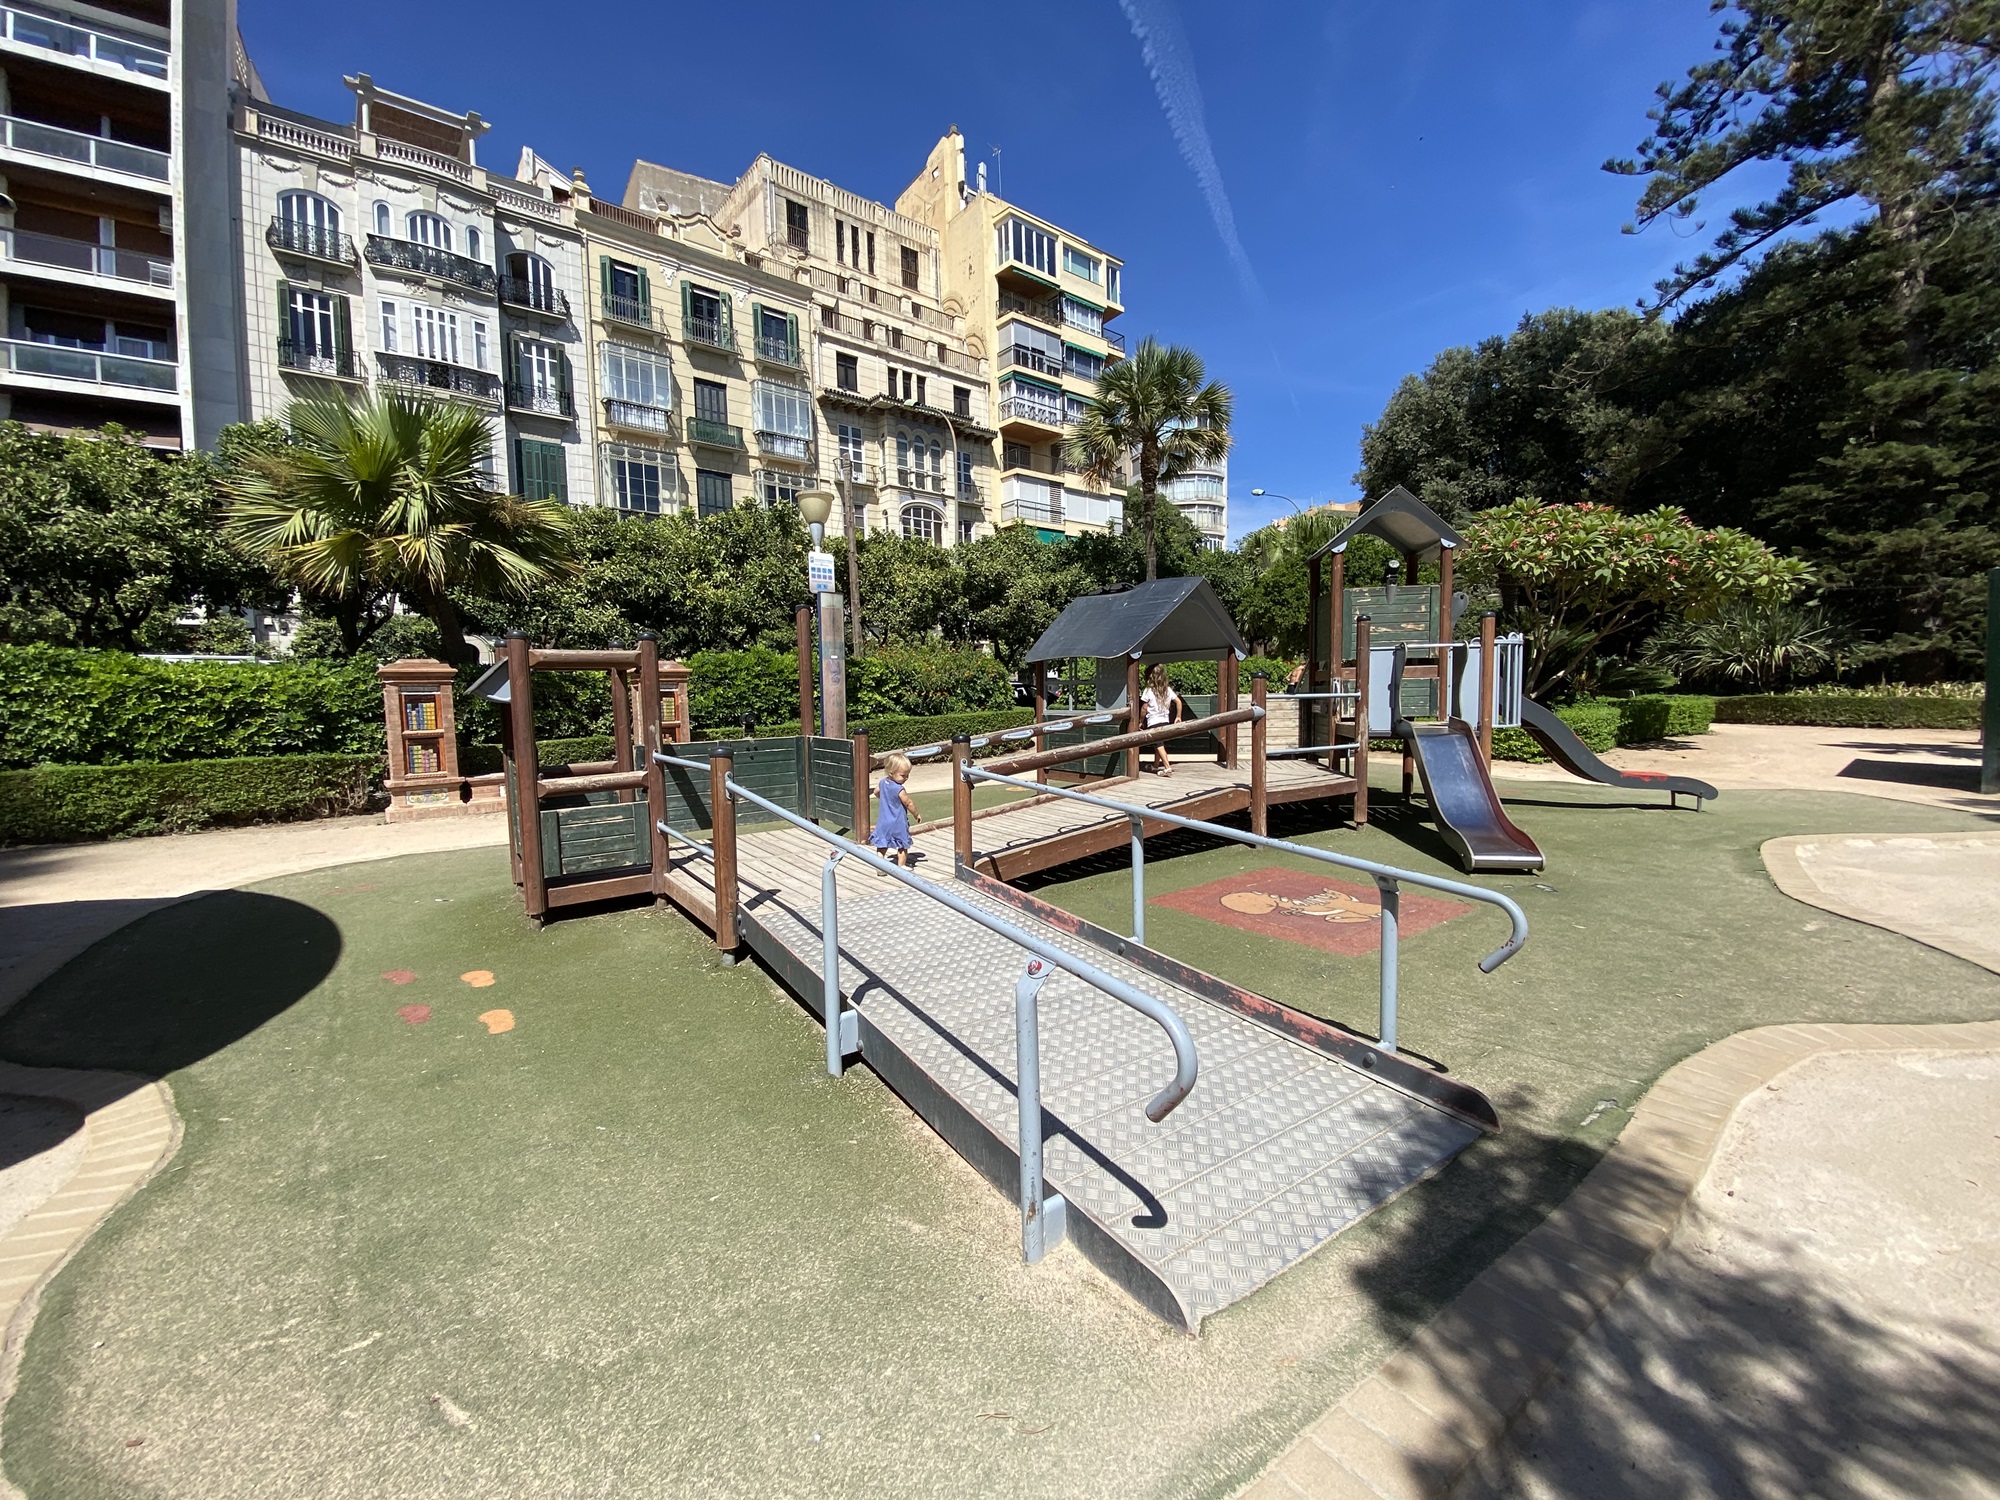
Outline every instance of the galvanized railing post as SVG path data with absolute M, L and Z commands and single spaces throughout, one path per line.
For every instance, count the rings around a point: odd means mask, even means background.
M 1399 887 L 1393 878 L 1378 875 L 1376 879 L 1380 905 L 1380 994 L 1378 1028 L 1379 1046 L 1382 1051 L 1393 1053 L 1397 1050 L 1397 1006 L 1399 939 Z
M 834 850 L 823 867 L 821 881 L 823 943 L 823 1015 L 826 1033 L 827 1070 L 832 1077 L 842 1076 L 846 1052 L 841 1001 L 836 870 L 845 855 L 845 850 Z
M 1144 834 L 1143 818 L 1135 814 L 1131 819 L 1131 860 L 1132 866 L 1133 940 L 1142 947 L 1145 943 Z
M 1030 958 L 1016 988 L 1017 1032 L 1017 1093 L 1019 1128 L 1020 1197 L 1023 1257 L 1030 1265 L 1041 1261 L 1049 1247 L 1062 1241 L 1066 1226 L 1066 1201 L 1059 1195 L 1046 1195 L 1042 1159 L 1043 1138 L 1039 1070 L 1037 997 L 1050 969 L 1041 958 Z

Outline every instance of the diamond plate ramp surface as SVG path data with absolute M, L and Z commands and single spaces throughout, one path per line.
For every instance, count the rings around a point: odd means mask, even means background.
M 1473 1124 L 964 886 L 953 893 L 1171 1004 L 1195 1037 L 1201 1068 L 1193 1093 L 1160 1124 L 1147 1121 L 1142 1106 L 1173 1074 L 1172 1046 L 1152 1021 L 1060 970 L 1040 991 L 1040 1031 L 1047 1181 L 1071 1204 L 1071 1236 L 1083 1252 L 1154 1311 L 1194 1332 L 1203 1318 L 1247 1294 L 1439 1166 L 1481 1133 Z M 1016 1135 L 1014 985 L 1025 964 L 1023 949 L 905 886 L 893 885 L 841 906 L 842 988 L 861 1012 L 864 1056 L 946 1139 L 1010 1197 L 1015 1193 Z M 753 947 L 786 950 L 780 970 L 819 978 L 821 958 L 818 900 L 768 888 L 743 908 Z

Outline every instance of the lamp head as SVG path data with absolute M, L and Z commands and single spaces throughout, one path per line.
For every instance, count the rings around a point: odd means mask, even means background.
M 810 526 L 824 526 L 831 516 L 836 497 L 831 490 L 816 488 L 800 491 L 795 499 L 802 518 Z
M 1253 488 L 1251 492 L 1252 496 L 1263 496 L 1266 492 L 1263 488 Z

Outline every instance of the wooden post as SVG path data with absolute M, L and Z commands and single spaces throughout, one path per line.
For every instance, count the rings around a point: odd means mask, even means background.
M 871 801 L 869 735 L 865 726 L 856 725 L 852 732 L 854 764 L 853 817 L 852 832 L 856 840 L 865 842 L 872 827 L 870 808 Z
M 1046 663 L 1036 662 L 1029 665 L 1035 676 L 1033 690 L 1034 722 L 1039 725 L 1047 720 Z M 1033 736 L 1033 744 L 1037 752 L 1047 749 L 1046 733 L 1038 729 Z M 1044 767 L 1036 772 L 1036 780 L 1043 785 L 1047 783 L 1047 771 Z
M 1227 712 L 1238 708 L 1238 661 L 1232 650 L 1225 654 L 1219 664 L 1220 711 Z M 1235 725 L 1224 728 L 1218 760 L 1223 767 L 1234 770 L 1238 765 L 1238 733 Z
M 613 716 L 614 759 L 621 770 L 634 768 L 633 753 L 634 743 L 630 675 L 622 669 L 613 668 L 609 671 Z M 631 803 L 635 797 L 632 792 L 620 792 L 616 799 L 621 803 Z
M 723 749 L 712 756 L 709 763 L 715 908 L 714 938 L 717 949 L 725 955 L 733 955 L 738 947 L 736 928 L 737 900 L 737 857 L 735 809 L 724 784 L 733 773 L 733 752 Z
M 1266 768 L 1267 764 L 1267 716 L 1261 715 L 1253 720 L 1251 731 L 1250 772 L 1250 811 L 1251 831 L 1260 836 L 1267 836 Z M 1266 673 L 1259 671 L 1253 674 L 1251 689 L 1251 705 L 1260 709 L 1266 708 L 1268 684 Z
M 1145 728 L 1140 705 L 1141 681 L 1141 667 L 1137 657 L 1128 658 L 1126 677 L 1126 703 L 1128 711 L 1127 725 L 1129 732 Z M 1125 776 L 1135 781 L 1140 771 L 1140 748 L 1134 747 L 1125 751 Z
M 953 737 L 951 755 L 955 862 L 960 866 L 969 867 L 972 861 L 972 785 L 961 772 L 971 755 L 969 735 L 961 733 Z
M 514 775 L 512 786 L 519 826 L 522 884 L 527 914 L 540 922 L 548 911 L 540 821 L 540 800 L 537 794 L 539 759 L 533 719 L 531 648 L 525 633 L 515 629 L 507 634 L 506 647 L 509 675 L 509 700 L 508 715 Z
M 1478 708 L 1480 752 L 1483 760 L 1491 767 L 1493 724 L 1496 699 L 1496 616 L 1492 610 L 1482 613 L 1480 629 L 1481 665 Z
M 801 734 L 807 736 L 815 734 L 811 609 L 801 605 L 795 613 L 796 647 Z
M 652 854 L 651 861 L 656 896 L 669 870 L 670 858 L 669 839 L 659 830 L 666 810 L 664 770 L 653 757 L 663 748 L 660 712 L 660 681 L 657 639 L 651 632 L 643 632 L 638 636 L 639 676 L 639 749 L 647 776 L 644 789 Z
M 1353 818 L 1356 827 L 1365 826 L 1368 820 L 1368 797 L 1370 657 L 1370 616 L 1362 615 L 1357 618 L 1355 633 L 1355 724 L 1357 740 L 1353 769 L 1356 784 Z
M 1452 612 L 1452 598 L 1454 583 L 1454 549 L 1449 546 L 1440 544 L 1440 604 L 1442 619 L 1440 640 L 1450 640 L 1454 638 L 1454 622 Z
M 1329 640 L 1329 666 L 1324 690 L 1331 691 L 1339 689 L 1342 670 L 1346 663 L 1345 645 L 1344 552 L 1334 553 L 1327 605 L 1331 621 Z M 1301 706 L 1301 732 L 1312 735 L 1300 741 L 1305 744 L 1334 743 L 1339 703 L 1333 700 L 1309 701 Z M 1324 706 L 1326 725 L 1323 735 L 1318 728 L 1318 710 Z M 1317 690 L 1309 683 L 1308 691 Z

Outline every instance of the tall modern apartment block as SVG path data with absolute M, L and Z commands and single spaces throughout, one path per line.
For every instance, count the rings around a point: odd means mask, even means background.
M 988 389 L 998 433 L 996 519 L 1000 524 L 1028 524 L 1047 537 L 1122 525 L 1123 493 L 1073 471 L 1065 456 L 1065 439 L 1106 365 L 1124 357 L 1124 338 L 1108 325 L 1123 311 L 1122 262 L 1096 245 L 986 190 L 984 166 L 968 181 L 963 138 L 955 127 L 937 142 L 918 176 L 897 200 L 897 211 L 934 227 L 941 252 L 943 300 L 965 323 L 969 345 L 988 356 Z
M 208 445 L 226 423 L 240 417 L 240 336 L 230 284 L 235 232 L 229 195 L 228 120 L 232 73 L 247 76 L 229 0 L 107 0 L 89 5 L 0 6 L 0 300 L 6 324 L 0 364 L 0 414 L 46 430 L 94 429 L 114 421 L 162 448 Z
M 1160 498 L 1176 506 L 1200 531 L 1207 545 L 1218 549 L 1226 546 L 1228 530 L 1228 483 L 1227 457 L 1200 465 L 1185 475 L 1161 484 Z

